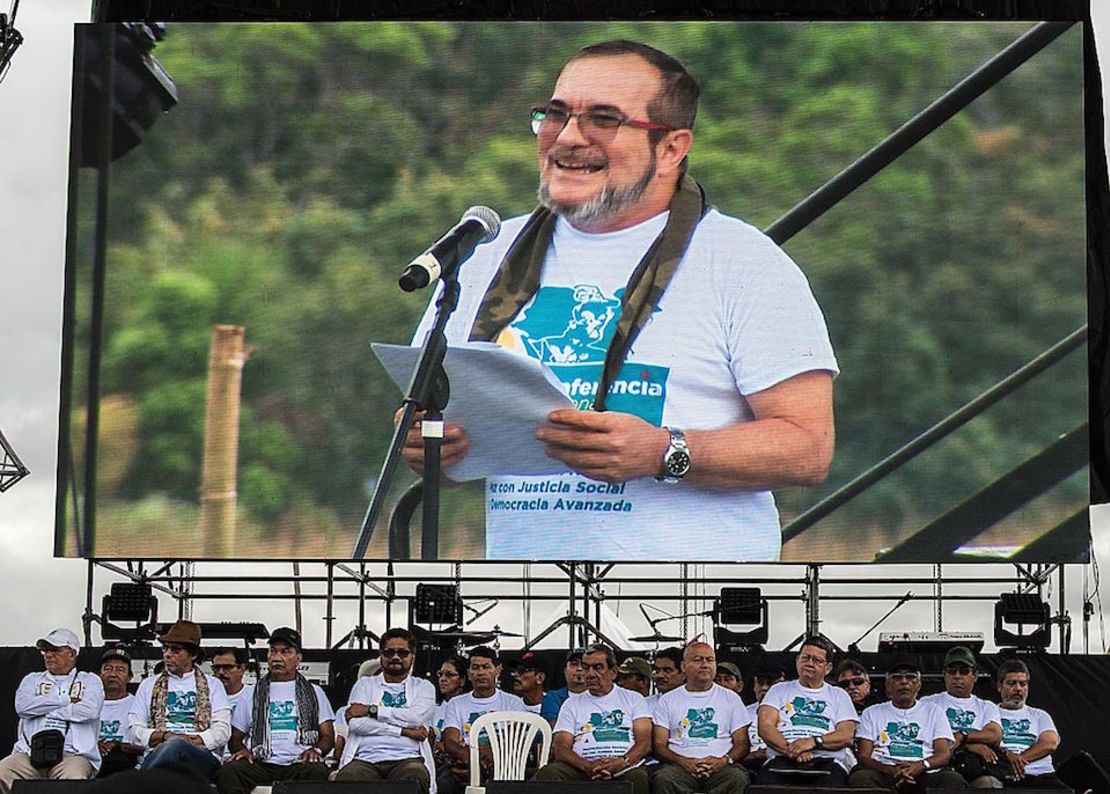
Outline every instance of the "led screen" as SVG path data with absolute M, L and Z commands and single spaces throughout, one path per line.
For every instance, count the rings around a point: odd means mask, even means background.
M 178 102 L 145 129 L 117 119 L 114 135 L 140 138 L 106 170 L 95 169 L 106 47 L 88 44 L 76 62 L 74 136 L 82 161 L 71 190 L 61 474 L 55 544 L 60 555 L 108 558 L 340 558 L 350 556 L 385 459 L 402 394 L 370 348 L 375 342 L 410 345 L 433 290 L 401 292 L 396 281 L 405 266 L 477 204 L 496 209 L 506 229 L 460 267 L 463 313 L 483 299 L 487 280 L 536 203 L 540 165 L 584 195 L 659 184 L 674 129 L 649 129 L 658 110 L 610 54 L 612 80 L 564 72 L 570 83 L 555 85 L 562 65 L 582 46 L 621 39 L 645 43 L 681 60 L 701 86 L 687 164 L 710 206 L 690 250 L 618 372 L 608 412 L 630 414 L 628 483 L 541 473 L 528 480 L 478 479 L 444 488 L 439 515 L 439 559 L 806 561 L 1077 559 L 1086 554 L 1088 492 L 1085 324 L 1087 319 L 1081 26 L 1066 30 L 827 211 L 779 236 L 784 254 L 760 235 L 808 197 L 1035 26 L 1031 23 L 392 23 L 171 25 L 151 53 L 174 83 Z M 620 234 L 570 222 L 554 245 L 600 245 L 599 261 L 564 262 L 563 286 L 538 288 L 512 322 L 516 351 L 546 364 L 577 407 L 587 407 L 624 305 L 625 286 L 597 273 L 623 256 Z M 771 391 L 786 380 L 834 369 L 835 451 L 825 473 L 816 444 L 797 442 L 794 392 Z M 1065 347 L 1044 370 L 986 400 L 865 488 L 827 510 L 828 498 L 1065 339 Z M 525 448 L 496 429 L 515 425 L 505 381 L 485 383 L 491 427 L 472 447 L 492 464 Z M 655 483 L 662 461 L 666 425 L 688 430 L 691 473 L 679 483 Z M 141 30 L 117 28 L 116 71 L 153 85 Z M 572 112 L 554 156 L 528 127 L 535 106 Z M 390 558 L 386 509 L 369 538 L 367 558 Z M 718 392 L 722 375 L 733 380 L 722 399 L 683 398 L 682 377 Z M 416 477 L 402 465 L 385 500 L 391 506 Z M 418 512 L 406 553 L 421 556 Z M 814 361 L 783 373 L 779 361 L 791 356 Z M 713 370 L 712 375 L 678 375 L 687 365 Z M 646 120 L 623 110 L 647 102 Z M 93 42 L 102 27 L 77 26 Z

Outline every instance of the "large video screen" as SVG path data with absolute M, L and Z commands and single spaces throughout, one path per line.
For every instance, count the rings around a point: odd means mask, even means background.
M 403 393 L 371 346 L 421 344 L 436 287 L 404 293 L 396 284 L 402 269 L 478 204 L 501 216 L 501 232 L 459 267 L 460 305 L 448 327 L 448 464 L 439 512 L 438 560 L 815 561 L 1085 560 L 1089 532 L 1082 28 L 1061 26 L 936 129 L 816 217 L 794 225 L 795 208 L 1012 44 L 1042 35 L 1033 23 L 669 23 L 378 22 L 321 24 L 170 24 L 157 44 L 147 28 L 115 26 L 114 74 L 176 87 L 177 104 L 139 124 L 116 119 L 115 144 L 126 131 L 133 148 L 99 170 L 107 46 L 102 26 L 78 26 L 72 175 L 56 553 L 99 558 L 350 558 L 385 459 Z M 368 539 L 366 558 L 423 557 L 418 511 L 401 552 L 388 544 L 390 509 L 418 476 L 401 464 Z M 624 44 L 576 55 L 584 47 L 616 40 L 651 46 L 669 59 Z M 607 411 L 590 410 L 604 375 Z M 682 65 L 700 88 L 691 128 L 691 92 Z

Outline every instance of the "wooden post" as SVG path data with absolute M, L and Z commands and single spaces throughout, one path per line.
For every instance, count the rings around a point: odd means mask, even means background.
M 209 361 L 205 436 L 201 491 L 201 526 L 205 558 L 225 558 L 235 553 L 234 545 L 240 400 L 242 370 L 247 357 L 244 345 L 245 328 L 241 326 L 217 325 L 213 330 Z

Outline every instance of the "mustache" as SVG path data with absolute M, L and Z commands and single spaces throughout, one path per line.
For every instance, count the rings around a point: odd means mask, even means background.
M 608 158 L 602 154 L 591 150 L 585 147 L 569 146 L 552 146 L 547 153 L 548 159 L 557 160 L 568 165 L 585 165 L 603 167 L 608 166 Z

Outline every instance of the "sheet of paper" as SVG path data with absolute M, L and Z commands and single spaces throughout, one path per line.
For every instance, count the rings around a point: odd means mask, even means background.
M 574 404 L 565 394 L 553 373 L 537 361 L 490 342 L 474 342 L 448 348 L 443 365 L 450 383 L 450 401 L 444 413 L 446 421 L 464 426 L 470 439 L 470 451 L 463 461 L 444 472 L 455 481 L 465 481 L 503 474 L 538 475 L 561 473 L 567 470 L 565 464 L 548 457 L 534 433 L 551 411 L 562 408 L 573 408 Z M 402 393 L 406 393 L 420 353 L 419 348 L 374 342 L 372 349 Z

